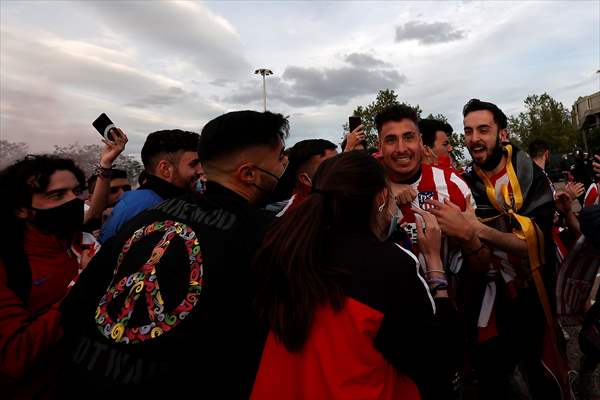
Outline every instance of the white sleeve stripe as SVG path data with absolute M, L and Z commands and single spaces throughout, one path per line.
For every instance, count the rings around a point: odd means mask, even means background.
M 463 196 L 466 199 L 469 194 L 471 197 L 471 204 L 475 210 L 476 206 L 476 205 L 469 187 L 468 186 L 464 180 L 454 173 L 451 173 L 450 179 L 453 183 L 457 185 Z
M 443 202 L 445 198 L 450 198 L 450 194 L 449 190 L 444 173 L 444 171 L 438 168 L 432 167 L 433 176 L 434 182 L 438 195 L 439 201 Z
M 293 203 L 295 199 L 296 195 L 294 194 L 288 201 L 288 202 L 284 208 L 275 216 L 277 217 L 282 217 L 287 211 Z
M 450 178 L 451 181 L 458 186 L 458 187 L 465 198 L 468 194 L 472 194 L 467 184 L 459 177 L 454 173 L 451 173 Z
M 396 243 L 394 244 L 411 257 L 415 262 L 416 268 L 416 272 L 417 276 L 422 283 L 424 287 L 428 297 L 431 303 L 434 316 L 436 313 L 436 308 L 434 300 L 432 296 L 431 295 L 429 288 L 427 284 L 419 272 L 420 266 L 420 264 L 418 260 L 415 255 Z
M 592 183 L 589 187 L 584 197 L 584 202 L 586 201 L 591 194 L 592 192 L 596 191 L 596 201 L 598 198 L 599 195 L 600 197 L 600 192 L 598 192 L 596 183 Z

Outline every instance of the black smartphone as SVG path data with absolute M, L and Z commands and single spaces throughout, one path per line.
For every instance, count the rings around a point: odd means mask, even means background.
M 357 116 L 350 116 L 349 119 L 349 132 L 351 132 L 355 129 L 360 125 L 362 124 L 361 118 Z
M 113 129 L 117 129 L 115 125 L 105 113 L 102 113 L 92 124 L 95 129 L 108 141 L 114 142 L 114 138 L 112 133 Z

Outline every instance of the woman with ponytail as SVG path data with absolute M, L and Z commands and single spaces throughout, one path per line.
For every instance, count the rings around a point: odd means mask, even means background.
M 424 277 L 420 276 L 418 261 L 413 255 L 388 239 L 396 226 L 398 209 L 386 181 L 383 169 L 375 159 L 361 152 L 348 152 L 324 161 L 315 175 L 312 194 L 300 205 L 277 221 L 267 235 L 254 263 L 258 286 L 256 304 L 259 314 L 268 323 L 270 330 L 253 390 L 252 399 L 450 399 L 455 396 L 456 376 L 453 366 L 458 359 L 448 351 L 457 343 L 451 343 L 454 314 L 446 293 L 446 282 L 439 254 L 441 234 L 434 216 L 421 210 L 414 210 L 423 217 L 419 222 L 419 242 L 429 268 Z

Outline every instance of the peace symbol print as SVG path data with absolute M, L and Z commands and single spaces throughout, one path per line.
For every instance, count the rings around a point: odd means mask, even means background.
M 108 339 L 117 343 L 132 344 L 158 337 L 166 333 L 184 320 L 197 303 L 201 292 L 203 281 L 203 268 L 199 242 L 195 233 L 191 228 L 184 224 L 168 220 L 151 224 L 138 229 L 124 245 L 119 255 L 113 277 L 108 289 L 100 301 L 96 311 L 95 320 L 100 333 Z M 177 236 L 183 240 L 188 254 L 190 272 L 188 290 L 182 302 L 170 311 L 165 311 L 164 304 L 156 274 L 156 267 L 172 241 Z M 124 258 L 133 244 L 155 232 L 164 232 L 163 236 L 153 249 L 151 254 L 140 270 L 130 275 L 125 276 L 117 282 L 116 276 Z M 129 321 L 136 304 L 142 295 L 146 305 L 150 323 L 142 326 L 130 326 Z M 122 307 L 118 312 L 115 320 L 108 314 L 108 306 L 120 295 L 126 296 Z

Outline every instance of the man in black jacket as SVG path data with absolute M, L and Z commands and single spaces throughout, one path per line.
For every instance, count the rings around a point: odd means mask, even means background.
M 247 398 L 251 390 L 266 335 L 266 328 L 259 324 L 252 307 L 254 288 L 249 266 L 271 217 L 257 207 L 275 187 L 287 164 L 287 159 L 283 153 L 289 122 L 281 115 L 268 112 L 241 111 L 228 113 L 209 122 L 203 129 L 199 143 L 199 153 L 208 181 L 205 194 L 199 197 L 192 195 L 168 200 L 139 215 L 107 242 L 82 275 L 63 305 L 65 330 L 72 349 L 62 384 L 63 395 L 85 392 L 94 397 L 135 395 L 159 398 L 175 394 L 209 398 Z

